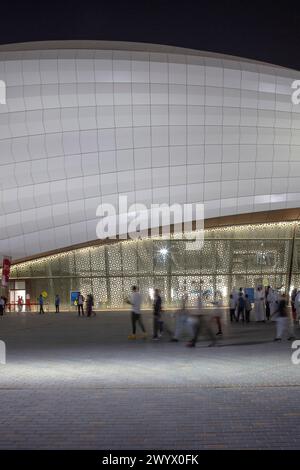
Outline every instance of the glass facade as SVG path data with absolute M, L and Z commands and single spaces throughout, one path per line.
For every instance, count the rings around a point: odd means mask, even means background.
M 186 250 L 188 241 L 175 234 L 171 239 L 159 238 L 117 242 L 72 250 L 13 265 L 11 273 L 11 282 L 25 280 L 26 290 L 34 303 L 41 292 L 46 291 L 50 310 L 54 304 L 55 293 L 61 296 L 61 309 L 70 310 L 70 291 L 81 291 L 85 296 L 91 292 L 94 296 L 96 308 L 122 308 L 133 284 L 139 285 L 144 301 L 144 307 L 150 306 L 153 289 L 157 287 L 161 289 L 167 307 L 175 306 L 185 288 L 193 299 L 201 280 L 212 299 L 221 299 L 226 305 L 229 293 L 233 287 L 254 287 L 258 284 L 272 285 L 274 287 L 282 286 L 287 289 L 294 285 L 298 287 L 300 283 L 300 224 L 296 222 L 237 226 L 205 230 L 205 237 L 202 249 L 195 251 Z

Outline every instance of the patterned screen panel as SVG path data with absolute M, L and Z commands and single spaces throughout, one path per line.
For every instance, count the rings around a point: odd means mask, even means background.
M 74 250 L 18 264 L 12 266 L 12 279 L 25 279 L 27 291 L 34 301 L 44 289 L 48 294 L 49 308 L 53 306 L 55 294 L 59 294 L 62 301 L 62 308 L 68 310 L 70 306 L 70 290 L 80 290 L 84 296 L 93 293 L 96 308 L 124 308 L 132 285 L 138 285 L 142 293 L 145 307 L 150 307 L 153 295 L 153 289 L 157 287 L 161 290 L 166 305 L 171 307 L 178 305 L 180 297 L 186 289 L 191 299 L 195 299 L 201 282 L 209 300 L 221 300 L 225 305 L 232 287 L 254 287 L 258 284 L 289 287 L 300 285 L 300 237 L 298 238 L 298 223 L 280 223 L 206 230 L 204 243 L 202 249 L 195 251 L 188 250 L 186 241 L 178 238 L 168 239 L 149 239 L 117 242 L 106 246 L 93 246 Z

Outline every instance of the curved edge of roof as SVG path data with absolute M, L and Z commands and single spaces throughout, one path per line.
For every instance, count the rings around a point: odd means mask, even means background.
M 133 52 L 161 53 L 195 56 L 201 58 L 209 58 L 219 60 L 226 60 L 276 68 L 283 70 L 293 70 L 293 69 L 275 64 L 243 57 L 208 51 L 205 51 L 176 46 L 151 43 L 146 43 L 122 41 L 88 40 L 52 40 L 50 41 L 37 41 L 16 43 L 4 44 L 0 45 L 0 53 L 36 51 L 59 50 L 108 50 Z
M 293 208 L 289 209 L 279 209 L 275 210 L 250 213 L 237 214 L 233 215 L 216 217 L 204 220 L 204 229 L 207 231 L 217 229 L 227 228 L 235 226 L 241 226 L 280 223 L 296 223 L 300 224 L 300 208 Z M 127 233 L 127 239 L 119 239 L 118 237 L 115 239 L 107 239 L 103 240 L 99 239 L 95 240 L 91 240 L 78 244 L 59 248 L 46 252 L 39 253 L 26 257 L 13 260 L 12 264 L 14 265 L 26 262 L 75 250 L 91 247 L 102 246 L 124 242 L 130 239 Z M 196 230 L 196 225 L 193 221 L 193 230 Z M 149 230 L 148 235 L 151 239 L 151 234 Z M 173 231 L 173 226 L 171 226 L 171 234 Z

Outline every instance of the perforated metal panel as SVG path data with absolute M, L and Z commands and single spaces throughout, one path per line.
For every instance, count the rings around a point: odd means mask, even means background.
M 12 279 L 27 279 L 27 289 L 35 299 L 43 289 L 49 293 L 49 302 L 53 305 L 56 292 L 61 295 L 62 308 L 69 308 L 70 290 L 80 290 L 85 296 L 91 292 L 94 296 L 96 308 L 122 308 L 126 305 L 123 300 L 129 295 L 132 285 L 139 285 L 144 301 L 144 305 L 150 307 L 154 288 L 159 288 L 167 305 L 172 306 L 178 305 L 180 297 L 186 289 L 192 302 L 196 297 L 201 281 L 201 288 L 206 291 L 208 300 L 221 300 L 226 304 L 232 287 L 254 287 L 258 284 L 288 287 L 289 277 L 293 286 L 300 287 L 300 238 L 293 239 L 294 228 L 298 228 L 298 223 L 280 223 L 230 227 L 206 230 L 203 248 L 197 251 L 187 251 L 187 241 L 175 237 L 170 240 L 160 238 L 131 241 L 125 241 L 103 246 L 94 246 L 70 251 L 14 265 L 11 274 Z

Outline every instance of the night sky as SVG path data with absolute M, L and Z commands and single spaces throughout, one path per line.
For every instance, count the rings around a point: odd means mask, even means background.
M 170 0 L 142 0 L 138 1 L 124 0 L 99 0 L 92 2 L 88 0 L 79 2 L 67 0 L 34 2 L 25 0 L 18 2 L 6 0 L 0 4 L 0 44 L 19 42 L 49 40 L 78 39 L 129 41 L 172 45 L 245 57 L 294 68 L 300 70 L 300 9 L 296 1 L 259 1 L 222 2 L 195 0 L 174 1 Z

